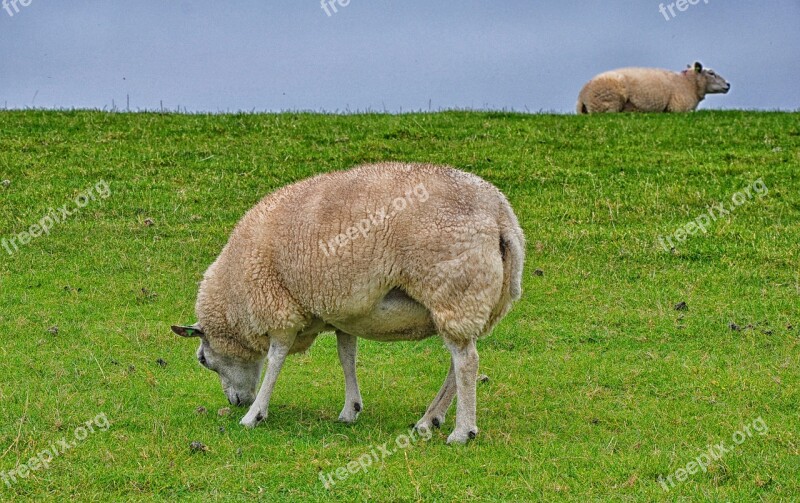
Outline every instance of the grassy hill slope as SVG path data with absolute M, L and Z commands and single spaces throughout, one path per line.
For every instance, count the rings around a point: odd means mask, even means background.
M 0 486 L 0 501 L 39 498 L 87 500 L 263 499 L 268 500 L 608 500 L 706 499 L 740 501 L 785 500 L 800 498 L 800 116 L 786 113 L 710 112 L 676 115 L 562 116 L 456 112 L 391 116 L 125 114 L 27 111 L 0 114 L 0 237 L 11 251 L 0 247 L 0 477 L 63 438 L 76 444 L 44 467 Z M 307 354 L 290 358 L 278 382 L 267 421 L 252 432 L 238 426 L 243 409 L 222 417 L 216 411 L 227 405 L 217 377 L 195 363 L 195 343 L 172 336 L 169 324 L 191 322 L 198 280 L 221 249 L 238 218 L 263 195 L 283 185 L 317 173 L 384 159 L 448 164 L 480 175 L 506 192 L 529 240 L 523 299 L 491 336 L 480 341 L 481 370 L 490 380 L 478 386 L 478 439 L 465 447 L 445 446 L 455 412 L 429 442 L 416 442 L 326 488 L 319 478 L 397 439 L 421 416 L 446 374 L 449 356 L 439 340 L 393 344 L 359 341 L 359 376 L 366 409 L 354 427 L 336 423 L 344 388 L 333 336 L 322 336 Z M 64 205 L 74 213 L 25 245 L 19 235 Z M 689 463 L 722 441 L 729 450 L 693 474 Z M 76 428 L 104 413 L 109 425 L 76 440 Z M 721 202 L 729 213 L 696 228 Z M 205 443 L 208 452 L 191 453 L 192 441 Z

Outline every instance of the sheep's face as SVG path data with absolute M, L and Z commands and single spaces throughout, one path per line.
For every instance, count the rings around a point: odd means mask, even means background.
M 206 338 L 201 338 L 201 343 L 197 351 L 197 358 L 199 363 L 206 368 L 215 372 L 219 375 L 224 393 L 231 404 L 239 406 L 249 406 L 254 402 L 261 373 L 263 360 L 248 362 L 214 351 Z
M 702 67 L 701 63 L 695 63 L 694 67 L 694 71 L 700 75 L 705 82 L 705 91 L 707 94 L 726 93 L 730 90 L 731 85 L 721 75 L 717 74 L 714 70 Z
M 199 337 L 201 342 L 197 352 L 197 359 L 201 366 L 213 371 L 219 375 L 224 393 L 231 404 L 238 406 L 249 406 L 254 402 L 264 360 L 246 361 L 234 356 L 226 355 L 213 349 L 206 335 L 199 326 L 195 325 L 190 327 L 178 326 L 172 326 L 172 331 L 183 337 Z
M 710 94 L 719 93 L 727 93 L 730 89 L 730 84 L 721 76 L 715 73 L 713 70 L 707 69 L 702 71 L 706 81 L 706 92 Z

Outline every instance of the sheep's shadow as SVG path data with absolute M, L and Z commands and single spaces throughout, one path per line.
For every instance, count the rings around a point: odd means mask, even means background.
M 391 441 L 401 435 L 410 435 L 415 423 L 425 412 L 424 407 L 408 408 L 407 418 L 388 412 L 397 408 L 397 403 L 393 408 L 388 404 L 381 404 L 364 412 L 355 423 L 346 423 L 338 420 L 339 409 L 338 404 L 331 407 L 317 407 L 287 403 L 270 403 L 268 418 L 252 430 L 247 430 L 253 435 L 277 435 L 288 440 L 301 439 L 305 442 L 312 438 L 324 439 L 326 446 L 331 442 L 330 437 L 340 437 L 344 443 L 368 443 Z M 238 408 L 230 414 L 231 427 L 246 429 L 238 423 L 247 412 L 247 408 Z M 446 423 L 439 431 L 443 439 L 449 428 Z M 385 413 L 379 412 L 383 406 L 387 407 Z M 435 431 L 432 439 L 438 435 Z

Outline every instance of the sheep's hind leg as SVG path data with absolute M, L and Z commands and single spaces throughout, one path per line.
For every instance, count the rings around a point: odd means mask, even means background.
M 356 369 L 357 341 L 357 337 L 337 330 L 337 349 L 339 360 L 343 369 L 345 380 L 345 401 L 344 406 L 339 416 L 338 420 L 347 423 L 351 423 L 355 422 L 359 414 L 363 409 L 363 403 L 357 380 Z
M 253 428 L 267 417 L 269 404 L 272 392 L 277 379 L 286 357 L 294 343 L 296 336 L 296 332 L 290 333 L 280 333 L 270 334 L 270 345 L 267 358 L 267 371 L 255 401 L 251 406 L 248 412 L 240 422 L 244 427 Z
M 450 351 L 452 360 L 453 374 L 457 397 L 455 428 L 448 438 L 448 443 L 464 443 L 478 434 L 476 422 L 476 382 L 478 367 L 477 339 L 487 331 L 493 308 L 501 297 L 504 273 L 499 242 L 486 238 L 481 242 L 477 242 L 469 249 L 457 254 L 456 258 L 439 261 L 424 274 L 417 277 L 413 275 L 408 287 L 409 295 L 428 308 L 437 331 Z M 456 235 L 453 239 L 473 239 Z
M 452 356 L 450 366 L 447 376 L 438 393 L 427 409 L 424 415 L 415 425 L 415 429 L 422 432 L 429 432 L 434 428 L 439 428 L 444 422 L 446 413 L 452 403 L 456 393 L 456 389 L 454 364 Z
M 474 338 L 467 341 L 453 341 L 445 338 L 445 342 L 450 350 L 453 362 L 457 395 L 456 424 L 455 428 L 448 438 L 447 443 L 465 443 L 479 434 L 476 422 L 476 382 L 479 360 Z

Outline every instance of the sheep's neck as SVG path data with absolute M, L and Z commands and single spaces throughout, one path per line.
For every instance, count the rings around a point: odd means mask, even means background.
M 687 69 L 682 72 L 683 76 L 689 80 L 691 87 L 692 85 L 699 103 L 704 100 L 706 94 L 704 86 L 702 80 L 698 74 L 691 69 Z

